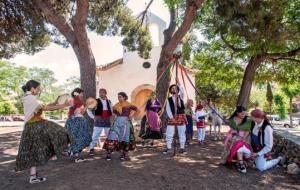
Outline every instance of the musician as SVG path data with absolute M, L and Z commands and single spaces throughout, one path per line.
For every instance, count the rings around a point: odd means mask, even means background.
M 96 146 L 102 132 L 103 131 L 105 132 L 105 136 L 107 137 L 111 126 L 112 106 L 111 102 L 107 97 L 107 93 L 106 89 L 102 88 L 100 89 L 99 90 L 99 97 L 97 100 L 97 104 L 98 102 L 95 112 L 95 119 L 94 117 L 95 122 L 93 132 L 91 145 L 90 143 L 90 156 L 93 156 L 94 154 L 94 147 Z
M 75 163 L 77 163 L 85 161 L 81 154 L 82 150 L 88 146 L 89 146 L 92 139 L 89 130 L 89 126 L 88 122 L 84 116 L 83 116 L 87 108 L 84 105 L 83 96 L 84 98 L 84 91 L 80 88 L 75 88 L 71 94 L 73 99 L 73 105 L 70 107 L 68 116 L 69 116 L 68 120 L 66 122 L 65 126 L 72 135 L 73 135 L 74 141 L 71 145 L 69 150 L 69 154 L 71 154 L 75 155 Z
M 166 110 L 168 118 L 168 123 L 166 133 L 166 137 L 167 147 L 163 152 L 163 154 L 167 154 L 170 152 L 175 131 L 175 126 L 177 126 L 179 138 L 180 146 L 180 150 L 179 152 L 183 154 L 187 154 L 187 151 L 185 150 L 186 134 L 185 135 L 187 120 L 185 114 L 185 109 L 184 100 L 183 102 L 184 96 L 183 89 L 177 85 L 175 84 L 174 84 L 170 86 L 169 91 L 172 95 L 172 96 L 168 98 L 168 100 L 166 104 Z M 175 114 L 175 106 L 177 107 L 176 112 Z

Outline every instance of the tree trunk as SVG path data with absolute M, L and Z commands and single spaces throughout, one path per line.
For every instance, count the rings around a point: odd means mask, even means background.
M 255 57 L 251 57 L 251 58 L 248 64 L 244 73 L 244 77 L 243 78 L 242 83 L 239 94 L 237 104 L 237 106 L 242 106 L 247 107 L 247 103 L 248 104 L 252 86 L 253 80 L 254 82 L 255 73 L 258 68 L 263 60 L 263 57 L 261 56 L 257 56 Z
M 160 81 L 158 81 L 158 77 L 162 75 L 160 74 L 163 74 L 163 72 L 167 72 L 166 70 L 168 65 L 169 65 L 168 55 L 163 51 L 161 53 L 159 62 L 157 68 L 157 87 L 156 89 L 157 97 L 162 104 L 163 104 L 165 99 L 168 91 L 170 80 L 171 80 L 170 75 L 167 77 L 161 77 Z
M 85 99 L 89 97 L 96 97 L 96 64 L 94 56 L 91 47 L 90 42 L 85 31 L 81 31 L 80 33 L 76 32 L 77 41 L 78 43 L 72 45 L 74 51 L 78 60 L 80 68 L 80 74 L 81 88 L 84 90 L 85 94 Z
M 290 127 L 293 128 L 293 124 L 292 115 L 292 102 L 293 98 L 291 97 L 290 96 L 289 103 L 289 111 L 290 123 Z

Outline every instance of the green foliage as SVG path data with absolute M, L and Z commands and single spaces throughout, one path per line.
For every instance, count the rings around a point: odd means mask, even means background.
M 23 52 L 31 54 L 41 50 L 52 42 L 56 43 L 65 47 L 69 46 L 70 41 L 58 31 L 57 26 L 52 24 L 50 20 L 46 18 L 44 13 L 39 10 L 37 6 L 37 1 L 33 0 L 25 1 L 14 1 L 0 1 L 0 20 L 4 22 L 0 22 L 0 58 L 3 57 L 8 58 L 19 52 Z M 102 35 L 120 35 L 124 36 L 122 44 L 128 47 L 129 50 L 137 50 L 142 58 L 148 58 L 152 47 L 151 42 L 151 38 L 146 28 L 139 23 L 137 19 L 133 17 L 131 12 L 126 6 L 127 0 L 96 0 L 89 2 L 89 13 L 87 17 L 87 27 L 90 31 L 94 31 Z M 74 17 L 77 6 L 77 1 L 65 0 L 66 1 L 56 0 L 51 1 L 48 1 L 44 4 L 49 4 L 51 11 L 53 11 L 62 18 L 64 23 L 69 26 L 73 24 L 71 19 L 79 19 Z
M 0 102 L 3 101 L 3 102 L 12 101 L 15 103 L 12 106 L 17 109 L 14 112 L 23 113 L 23 107 L 19 99 L 25 94 L 20 87 L 25 84 L 28 80 L 33 79 L 38 81 L 41 83 L 42 91 L 41 95 L 40 95 L 39 99 L 45 103 L 52 103 L 56 99 L 58 95 L 64 94 L 64 88 L 56 85 L 57 80 L 55 79 L 53 71 L 43 68 L 38 68 L 36 67 L 28 69 L 22 66 L 16 66 L 15 64 L 4 61 L 0 61 Z
M 282 96 L 279 94 L 275 94 L 274 99 L 274 101 L 277 107 L 277 113 L 281 119 L 285 119 L 287 116 L 286 107 L 285 105 L 283 96 Z
M 5 102 L 0 102 L 0 115 L 6 115 L 15 114 L 16 112 L 16 110 L 14 106 L 11 102 L 7 101 L 3 101 Z
M 222 52 L 219 52 L 218 49 L 212 46 L 213 47 L 204 48 L 197 54 L 195 56 L 193 60 L 188 63 L 194 68 L 198 70 L 196 77 L 196 86 L 200 89 L 201 93 L 200 99 L 210 99 L 214 102 L 221 106 L 225 109 L 231 109 L 235 107 L 235 102 L 238 94 L 238 90 L 240 90 L 236 87 L 240 85 L 243 73 L 243 69 L 240 65 L 235 62 L 228 62 L 225 57 L 222 56 Z

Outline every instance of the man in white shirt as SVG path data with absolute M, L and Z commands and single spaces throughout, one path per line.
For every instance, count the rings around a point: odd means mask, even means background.
M 111 101 L 107 98 L 107 93 L 106 89 L 101 88 L 100 90 L 99 88 L 99 97 L 97 100 L 98 103 L 95 112 L 94 122 L 95 121 L 92 138 L 92 141 L 90 145 L 90 153 L 89 153 L 92 157 L 94 154 L 94 148 L 97 144 L 101 135 L 102 131 L 104 131 L 107 138 L 111 125 L 112 107 Z
M 180 145 L 180 150 L 179 152 L 183 154 L 187 154 L 186 149 L 185 151 L 186 133 L 185 135 L 186 127 L 186 122 L 184 100 L 183 102 L 184 97 L 183 88 L 174 84 L 170 86 L 169 91 L 172 95 L 167 101 L 166 106 L 166 111 L 168 119 L 168 123 L 166 133 L 166 139 L 167 147 L 163 152 L 163 154 L 167 154 L 170 152 L 172 144 L 175 131 L 175 126 L 177 126 Z

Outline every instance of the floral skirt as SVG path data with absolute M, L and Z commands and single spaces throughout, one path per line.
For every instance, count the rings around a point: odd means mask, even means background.
M 25 124 L 24 129 L 22 133 L 18 154 L 16 160 L 16 171 L 24 170 L 34 166 L 39 166 L 45 164 L 51 157 L 55 155 L 59 158 L 61 158 L 63 150 L 68 147 L 71 142 L 71 137 L 66 129 L 54 122 L 45 120 L 40 121 L 30 122 Z
M 89 130 L 89 125 L 87 121 L 84 117 L 70 117 L 66 122 L 65 126 L 68 130 L 71 135 L 73 136 L 74 140 L 69 149 L 70 152 L 75 153 L 73 154 L 79 153 L 85 148 L 90 145 L 91 141 L 92 141 L 92 137 Z
M 110 131 L 103 148 L 107 150 L 110 153 L 114 151 L 118 151 L 122 150 L 125 151 L 134 150 L 136 146 L 135 138 L 134 133 L 134 129 L 132 124 L 129 120 L 128 122 L 128 117 L 122 117 L 118 116 L 115 121 L 111 130 Z

